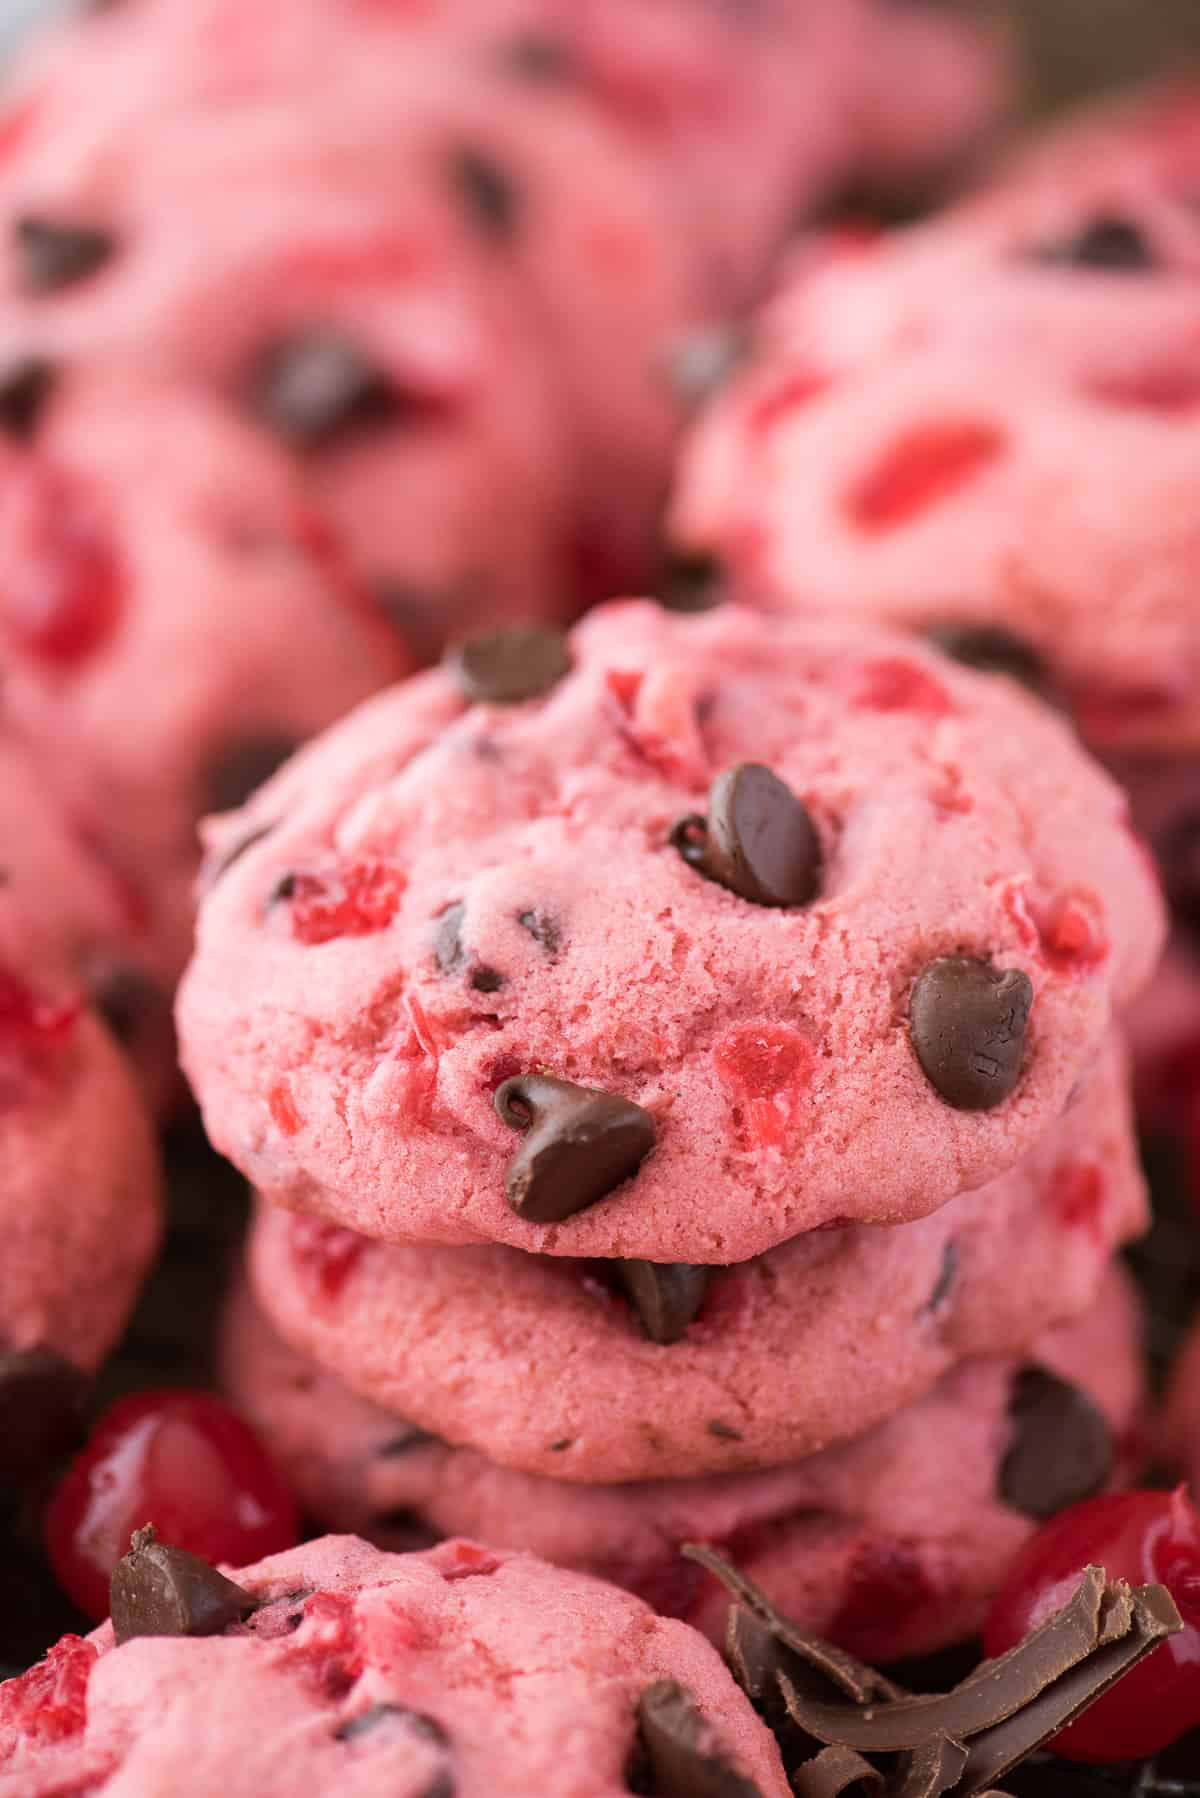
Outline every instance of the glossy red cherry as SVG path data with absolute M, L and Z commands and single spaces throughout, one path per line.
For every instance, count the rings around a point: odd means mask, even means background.
M 72 1465 L 52 1499 L 45 1521 L 46 1548 L 59 1582 L 85 1613 L 99 1620 L 108 1615 L 109 1576 L 135 1529 L 152 1522 L 163 1539 L 213 1562 L 245 1565 L 294 1545 L 299 1533 L 294 1501 L 284 1479 L 250 1428 L 221 1402 L 205 1394 L 181 1390 L 151 1390 L 120 1401 L 103 1414 L 88 1443 Z
M 1099 1497 L 1068 1509 L 1047 1523 L 1023 1549 L 994 1603 L 984 1636 L 988 1655 L 1003 1653 L 1069 1598 L 1088 1564 L 1104 1566 L 1110 1578 L 1123 1578 L 1133 1585 L 1160 1583 L 1169 1589 L 1185 1623 L 1182 1631 L 1163 1644 L 1053 1742 L 1054 1751 L 1070 1759 L 1099 1763 L 1141 1758 L 1156 1753 L 1200 1723 L 1200 1515 L 1182 1487 L 1174 1492 L 1139 1491 Z

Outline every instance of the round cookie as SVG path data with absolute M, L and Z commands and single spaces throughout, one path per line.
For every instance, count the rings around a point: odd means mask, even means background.
M 526 703 L 471 703 L 470 694 L 522 691 L 562 676 L 564 647 L 543 637 L 489 644 L 369 705 L 296 762 L 210 838 L 213 857 L 237 860 L 209 890 L 178 1015 L 185 1063 L 215 1143 L 271 1199 L 380 1238 L 465 1243 L 491 1240 L 542 1253 L 729 1264 L 826 1222 L 911 1220 L 1002 1173 L 1034 1148 L 1097 1059 L 1116 1007 L 1134 996 L 1158 953 L 1160 909 L 1152 873 L 1124 821 L 1124 801 L 1046 708 L 891 635 L 725 610 L 687 619 L 633 603 L 592 614 L 569 641 L 570 672 Z M 707 849 L 705 810 L 718 811 Z
M 341 567 L 336 543 L 289 466 L 263 439 L 209 401 L 117 370 L 49 392 L 34 441 L 0 443 L 0 653 L 6 721 L 23 740 L 74 832 L 101 864 L 120 899 L 132 935 L 168 993 L 190 949 L 201 816 L 237 805 L 299 744 L 411 664 L 387 622 Z
M 5 887 L 0 887 L 0 1230 L 0 1413 L 5 1421 L 0 1477 L 26 1452 L 20 1432 L 39 1428 L 37 1390 L 29 1397 L 27 1419 L 12 1410 L 38 1368 L 65 1364 L 93 1373 L 120 1335 L 160 1240 L 160 1176 L 154 1136 L 122 1056 L 74 989 L 66 957 L 49 953 L 45 931 L 28 923 Z
M 234 1296 L 226 1323 L 223 1360 L 227 1389 L 286 1469 L 303 1506 L 326 1527 L 354 1529 L 390 1548 L 411 1547 L 427 1535 L 473 1533 L 624 1584 L 666 1614 L 682 1616 L 721 1641 L 726 1607 L 713 1581 L 678 1553 L 683 1542 L 710 1544 L 750 1574 L 800 1629 L 830 1636 L 855 1653 L 884 1661 L 935 1649 L 974 1633 L 1005 1567 L 1041 1515 L 1091 1493 L 1107 1472 L 1136 1472 L 1121 1462 L 1142 1402 L 1135 1299 L 1125 1278 L 1110 1271 L 1103 1293 L 1087 1316 L 1040 1339 L 1020 1366 L 999 1361 L 966 1362 L 920 1400 L 854 1440 L 773 1472 L 586 1489 L 510 1472 L 367 1403 L 275 1337 L 244 1285 Z M 1048 1435 L 1060 1458 L 1045 1455 Z
M 383 1244 L 268 1206 L 260 1206 L 249 1258 L 258 1300 L 285 1337 L 367 1398 L 503 1465 L 554 1479 L 590 1482 L 676 1478 L 780 1465 L 859 1432 L 925 1392 L 960 1359 L 1018 1352 L 1049 1326 L 1088 1308 L 1114 1249 L 1146 1226 L 1146 1207 L 1129 1117 L 1124 1057 L 1113 1047 L 1074 1106 L 1017 1169 L 903 1227 L 849 1226 L 806 1233 L 746 1264 L 722 1268 L 563 1261 L 507 1248 Z
M 351 1537 L 326 1537 L 237 1573 L 233 1592 L 217 1583 L 209 1635 L 136 1635 L 115 1647 L 111 1623 L 84 1639 L 67 1636 L 35 1670 L 0 1688 L 0 1798 L 38 1798 L 99 1785 L 113 1798 L 167 1788 L 185 1798 L 289 1798 L 300 1789 L 314 1798 L 428 1798 L 526 1798 L 531 1790 L 580 1798 L 617 1798 L 633 1789 L 632 1767 L 675 1743 L 674 1776 L 737 1798 L 786 1798 L 789 1790 L 776 1745 L 710 1644 L 683 1623 L 659 1618 L 628 1594 L 520 1555 L 493 1553 L 466 1541 L 448 1542 L 426 1555 L 388 1556 Z

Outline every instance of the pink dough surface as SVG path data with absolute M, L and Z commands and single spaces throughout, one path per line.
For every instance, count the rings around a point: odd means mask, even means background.
M 50 1798 L 83 1788 L 101 1798 L 140 1798 L 167 1789 L 186 1798 L 295 1798 L 423 1798 L 453 1789 L 459 1798 L 618 1798 L 628 1791 L 624 1770 L 635 1745 L 637 1702 L 660 1679 L 685 1687 L 707 1723 L 707 1746 L 738 1770 L 760 1798 L 786 1798 L 789 1790 L 775 1743 L 706 1640 L 682 1622 L 660 1619 L 629 1594 L 525 1556 L 493 1553 L 467 1541 L 446 1542 L 429 1554 L 389 1556 L 352 1537 L 326 1537 L 242 1571 L 235 1577 L 260 1603 L 250 1620 L 205 1639 L 139 1637 L 114 1648 L 109 1624 L 87 1639 L 65 1638 L 41 1667 L 0 1692 L 0 1795 L 4 1798 Z
M 178 1016 L 185 1064 L 215 1142 L 270 1199 L 381 1238 L 466 1243 L 490 1240 L 541 1253 L 720 1263 L 740 1262 L 823 1222 L 912 1220 L 997 1176 L 1033 1149 L 1096 1062 L 1115 1013 L 1144 983 L 1158 951 L 1162 917 L 1151 868 L 1126 826 L 1124 800 L 1055 716 L 1004 683 L 970 674 L 894 635 L 726 609 L 688 620 L 633 603 L 596 612 L 572 636 L 573 671 L 547 696 L 516 706 L 468 705 L 449 671 L 425 675 L 360 710 L 210 835 L 214 858 L 246 849 L 207 894 Z M 491 1097 L 506 1076 L 534 1070 L 621 1094 L 653 1114 L 657 1145 L 632 1181 L 561 1225 L 524 1222 L 504 1201 L 504 1169 L 521 1139 L 497 1117 Z M 908 1038 L 909 989 L 928 962 L 954 953 L 1027 973 L 1034 995 L 1019 1084 L 1003 1105 L 976 1114 L 953 1109 L 924 1076 Z M 758 907 L 697 874 L 669 843 L 673 824 L 702 808 L 714 777 L 744 760 L 766 763 L 806 805 L 824 844 L 820 891 L 810 906 Z M 438 928 L 449 907 L 461 907 L 455 965 L 438 964 Z
M 455 1448 L 391 1413 L 370 1405 L 275 1337 L 243 1285 L 234 1296 L 226 1322 L 223 1359 L 227 1390 L 277 1455 L 307 1511 L 327 1527 L 352 1528 L 390 1548 L 410 1547 L 419 1536 L 472 1533 L 626 1585 L 666 1614 L 682 1616 L 721 1642 L 728 1603 L 714 1581 L 678 1554 L 683 1542 L 704 1542 L 735 1560 L 801 1628 L 832 1636 L 851 1650 L 883 1661 L 933 1650 L 977 1631 L 1005 1567 L 1036 1524 L 997 1495 L 997 1475 L 1014 1430 L 1008 1411 L 1018 1365 L 997 1360 L 965 1363 L 922 1399 L 856 1439 L 775 1471 L 730 1477 L 582 1488 L 501 1469 L 473 1451 Z M 1103 1410 L 1119 1443 L 1132 1441 L 1143 1401 L 1137 1307 L 1130 1283 L 1110 1270 L 1102 1295 L 1086 1316 L 1037 1340 L 1025 1360 L 1081 1386 Z

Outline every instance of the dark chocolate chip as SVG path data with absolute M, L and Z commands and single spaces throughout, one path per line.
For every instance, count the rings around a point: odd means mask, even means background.
M 806 905 L 816 897 L 822 866 L 821 842 L 809 813 L 791 790 L 768 767 L 745 762 L 721 774 L 710 789 L 707 818 L 693 815 L 679 821 L 670 838 L 684 860 L 707 878 L 750 901 L 764 906 L 791 907 Z
M 738 1772 L 723 1753 L 712 1727 L 688 1691 L 676 1681 L 659 1680 L 645 1690 L 639 1700 L 637 1718 L 640 1743 L 655 1798 L 762 1798 L 757 1784 Z
M 105 231 L 27 215 L 14 222 L 14 237 L 22 281 L 26 289 L 35 293 L 49 293 L 81 281 L 100 269 L 116 251 L 115 239 Z
M 0 1483 L 8 1487 L 31 1482 L 44 1472 L 56 1457 L 79 1446 L 83 1436 L 83 1411 L 89 1389 L 89 1380 L 79 1369 L 49 1348 L 39 1347 L 0 1353 Z
M 1156 845 L 1164 885 L 1173 918 L 1196 938 L 1200 940 L 1200 809 L 1194 809 L 1174 821 Z
M 420 1552 L 435 1546 L 443 1537 L 419 1513 L 409 1508 L 398 1507 L 375 1515 L 371 1521 L 371 1532 L 373 1539 L 386 1539 L 396 1552 L 402 1546 L 405 1552 Z
M 1014 1435 L 1001 1466 L 998 1485 L 1003 1501 L 1027 1516 L 1043 1520 L 1102 1491 L 1111 1476 L 1116 1455 L 1108 1421 L 1087 1394 L 1044 1368 L 1029 1365 L 1018 1374 L 1008 1409 Z
M 473 990 L 486 994 L 494 993 L 502 989 L 505 984 L 504 976 L 498 970 L 482 964 L 473 970 L 470 976 L 470 984 Z
M 720 1440 L 735 1441 L 739 1442 L 743 1440 L 742 1432 L 718 1419 L 714 1419 L 709 1421 L 706 1427 L 709 1434 Z
M 305 451 L 317 451 L 347 432 L 385 422 L 394 417 L 400 408 L 399 398 L 387 377 L 352 339 L 332 329 L 316 328 L 289 336 L 266 349 L 250 379 L 250 404 L 274 432 L 292 446 Z
M 577 75 L 576 59 L 567 41 L 535 32 L 516 35 L 499 46 L 498 64 L 504 72 L 520 80 L 541 86 L 559 86 L 574 81 Z
M 673 553 L 667 557 L 658 585 L 657 600 L 665 610 L 683 614 L 701 613 L 715 608 L 728 597 L 729 587 L 725 569 L 717 557 L 704 552 L 686 553 L 681 551 Z
M 1040 247 L 1035 253 L 1034 260 L 1117 273 L 1141 273 L 1154 269 L 1157 261 L 1153 248 L 1137 224 L 1117 214 L 1102 214 L 1092 219 L 1074 237 Z
M 120 1645 L 138 1636 L 206 1636 L 218 1634 L 247 1616 L 259 1601 L 197 1556 L 158 1541 L 152 1526 L 134 1532 L 129 1550 L 116 1566 L 110 1580 L 110 1605 L 116 1643 Z
M 205 796 L 208 810 L 217 813 L 238 810 L 298 749 L 297 739 L 280 734 L 265 734 L 238 740 L 227 746 L 208 770 L 205 786 Z
M 14 363 L 0 375 L 0 427 L 9 437 L 25 443 L 32 438 L 54 383 L 54 366 L 43 358 L 32 356 Z
M 519 190 L 509 174 L 488 154 L 471 145 L 462 145 L 454 152 L 451 164 L 454 186 L 470 215 L 486 236 L 496 241 L 507 242 L 513 237 L 519 220 L 520 204 Z
M 548 954 L 552 955 L 557 952 L 560 945 L 560 932 L 557 922 L 547 914 L 532 910 L 520 912 L 517 920 L 520 926 L 530 934 Z
M 449 972 L 461 964 L 463 953 L 461 933 L 466 907 L 459 901 L 446 907 L 437 919 L 434 940 L 434 951 L 439 969 L 443 972 Z
M 170 999 L 161 986 L 145 970 L 126 964 L 114 964 L 98 969 L 89 976 L 88 989 L 93 1004 L 116 1041 L 127 1050 L 142 1046 L 149 1052 L 158 1045 L 168 1055 L 174 1040 Z
M 471 638 L 451 649 L 446 664 L 469 701 L 511 704 L 529 700 L 548 692 L 571 671 L 571 660 L 564 635 L 551 627 L 535 625 L 514 625 Z
M 1027 976 L 1019 970 L 999 971 L 984 961 L 964 956 L 946 956 L 931 962 L 915 980 L 910 1006 L 910 1036 L 920 1064 L 931 1084 L 950 1105 L 961 1110 L 987 1110 L 1000 1104 L 1013 1092 L 1021 1076 L 1026 1028 L 1033 1000 L 1033 988 Z
M 657 1344 L 671 1344 L 681 1340 L 701 1309 L 711 1271 L 708 1267 L 689 1264 L 659 1264 L 645 1260 L 618 1260 L 614 1267 L 615 1275 L 637 1315 L 647 1336 Z
M 601 1200 L 633 1175 L 655 1144 L 655 1121 L 645 1109 L 619 1096 L 540 1075 L 526 1074 L 507 1079 L 495 1093 L 495 1109 L 507 1125 L 525 1132 L 524 1141 L 510 1160 L 506 1174 L 506 1195 L 511 1208 L 524 1219 L 539 1224 L 561 1222 Z
M 1046 694 L 1050 684 L 1045 665 L 1037 651 L 1022 638 L 998 626 L 949 621 L 930 628 L 927 633 L 931 641 L 946 655 L 964 665 L 989 674 L 1007 675 L 1040 696 Z
M 934 1312 L 941 1306 L 949 1295 L 956 1281 L 959 1262 L 959 1256 L 956 1244 L 952 1241 L 945 1245 L 941 1267 L 936 1281 L 925 1308 L 927 1312 Z
M 437 1436 L 414 1425 L 409 1428 L 403 1433 L 390 1438 L 374 1451 L 377 1458 L 386 1459 L 402 1458 L 430 1444 L 437 1443 L 441 1440 Z
M 397 1733 L 444 1748 L 449 1746 L 449 1736 L 443 1727 L 432 1717 L 399 1705 L 381 1702 L 341 1724 L 335 1731 L 335 1739 L 342 1741 L 356 1740 L 368 1735 Z

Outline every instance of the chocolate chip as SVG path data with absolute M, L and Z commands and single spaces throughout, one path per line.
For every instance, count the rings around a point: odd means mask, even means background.
M 208 771 L 205 786 L 207 807 L 211 812 L 218 813 L 237 810 L 295 754 L 299 744 L 294 738 L 279 734 L 266 734 L 239 740 L 227 746 Z
M 507 1201 L 518 1216 L 538 1224 L 561 1222 L 602 1199 L 635 1174 L 656 1141 L 655 1122 L 646 1110 L 619 1096 L 533 1073 L 507 1079 L 495 1093 L 495 1109 L 506 1124 L 527 1134 L 509 1163 L 505 1181 Z
M 434 951 L 439 969 L 443 972 L 449 972 L 461 964 L 463 954 L 461 931 L 466 909 L 460 901 L 446 907 L 437 919 L 434 940 Z
M 481 965 L 473 970 L 470 976 L 470 984 L 473 990 L 487 994 L 501 990 L 505 984 L 504 976 L 495 969 L 485 965 Z
M 1103 1490 L 1111 1475 L 1116 1455 L 1108 1421 L 1086 1393 L 1042 1367 L 1028 1366 L 1017 1376 L 1008 1411 L 1015 1434 L 999 1471 L 999 1493 L 1006 1503 L 1026 1515 L 1041 1521 Z
M 645 1260 L 618 1260 L 614 1265 L 615 1276 L 629 1300 L 650 1340 L 665 1345 L 680 1341 L 701 1309 L 710 1274 L 709 1267 L 689 1264 L 659 1264 Z
M 714 609 L 729 596 L 729 586 L 726 571 L 716 556 L 702 552 L 689 553 L 675 552 L 667 557 L 658 585 L 657 598 L 660 605 L 666 610 L 682 614 L 694 614 Z
M 250 379 L 251 406 L 271 429 L 293 447 L 306 451 L 319 450 L 347 432 L 389 421 L 400 411 L 399 398 L 387 377 L 352 339 L 332 329 L 314 328 L 287 337 L 266 349 Z
M 444 1748 L 449 1746 L 449 1736 L 443 1727 L 432 1717 L 400 1705 L 380 1702 L 341 1724 L 335 1731 L 335 1739 L 347 1742 L 382 1732 L 389 1735 L 397 1733 Z
M 158 1541 L 153 1527 L 134 1531 L 129 1552 L 117 1563 L 110 1580 L 110 1605 L 116 1643 L 120 1645 L 138 1636 L 205 1636 L 219 1634 L 248 1615 L 258 1602 L 253 1596 L 197 1556 Z
M 910 1003 L 910 1034 L 916 1055 L 929 1082 L 950 1105 L 961 1110 L 985 1110 L 997 1106 L 1011 1094 L 1020 1080 L 1027 1024 L 1034 993 L 1028 977 L 1019 970 L 999 971 L 980 959 L 950 955 L 931 962 L 916 979 Z
M 493 240 L 507 242 L 513 237 L 519 220 L 519 191 L 508 173 L 486 153 L 473 146 L 463 145 L 454 152 L 451 163 L 452 177 L 456 190 L 475 223 Z
M 939 1309 L 949 1295 L 956 1281 L 959 1262 L 959 1256 L 956 1244 L 952 1241 L 945 1244 L 941 1268 L 925 1308 L 930 1313 Z
M 531 910 L 518 913 L 518 922 L 548 954 L 554 955 L 560 947 L 560 932 L 557 922 L 546 914 Z
M 570 45 L 564 40 L 534 32 L 514 36 L 499 47 L 498 61 L 504 72 L 522 81 L 541 86 L 559 86 L 575 80 L 577 73 L 576 61 Z
M 1044 695 L 1051 685 L 1045 665 L 1037 651 L 1023 639 L 1001 627 L 950 621 L 930 628 L 926 634 L 942 652 L 959 663 L 982 672 L 1009 676 L 1040 696 Z
M 718 1419 L 714 1419 L 709 1421 L 706 1427 L 709 1434 L 720 1440 L 741 1442 L 744 1438 L 742 1432 Z
M 769 768 L 745 762 L 721 774 L 710 789 L 708 817 L 692 816 L 681 819 L 670 838 L 685 861 L 706 877 L 749 901 L 766 906 L 787 907 L 807 905 L 817 894 L 822 865 L 821 843 L 809 813 L 790 789 Z
M 8 1486 L 23 1485 L 36 1479 L 60 1455 L 78 1446 L 83 1436 L 83 1411 L 90 1383 L 82 1371 L 48 1347 L 0 1352 L 0 1483 Z
M 10 437 L 20 442 L 27 442 L 32 438 L 54 383 L 54 365 L 42 358 L 33 356 L 16 361 L 0 375 L 0 428 Z
M 126 1051 L 142 1045 L 148 1053 L 160 1047 L 164 1054 L 170 1054 L 174 1040 L 171 1002 L 163 988 L 142 969 L 122 963 L 97 968 L 88 975 L 88 990 L 93 1004 L 114 1038 Z
M 436 1530 L 417 1512 L 409 1508 L 398 1507 L 378 1514 L 371 1519 L 371 1534 L 374 1539 L 387 1541 L 393 1552 L 420 1552 L 433 1547 L 442 1539 L 442 1534 Z
M 15 220 L 14 237 L 23 285 L 32 293 L 49 293 L 81 281 L 101 268 L 116 251 L 115 239 L 103 230 L 56 222 L 36 216 L 27 215 Z
M 736 1770 L 722 1752 L 713 1728 L 689 1692 L 676 1681 L 659 1680 L 645 1690 L 638 1703 L 637 1718 L 640 1743 L 655 1798 L 761 1798 L 759 1787 Z
M 562 632 L 540 625 L 514 625 L 470 638 L 449 651 L 446 665 L 469 701 L 502 704 L 520 703 L 548 692 L 571 671 L 571 658 Z
M 430 1444 L 437 1444 L 440 1440 L 437 1436 L 414 1425 L 407 1429 L 404 1433 L 391 1438 L 374 1451 L 377 1458 L 384 1459 L 402 1458 Z
M 1034 259 L 1043 262 L 1118 273 L 1141 273 L 1154 269 L 1157 261 L 1153 248 L 1135 222 L 1116 214 L 1102 214 L 1089 221 L 1074 237 L 1038 248 Z
M 1188 812 L 1173 822 L 1157 844 L 1158 858 L 1166 893 L 1173 917 L 1195 937 L 1200 938 L 1200 809 Z

